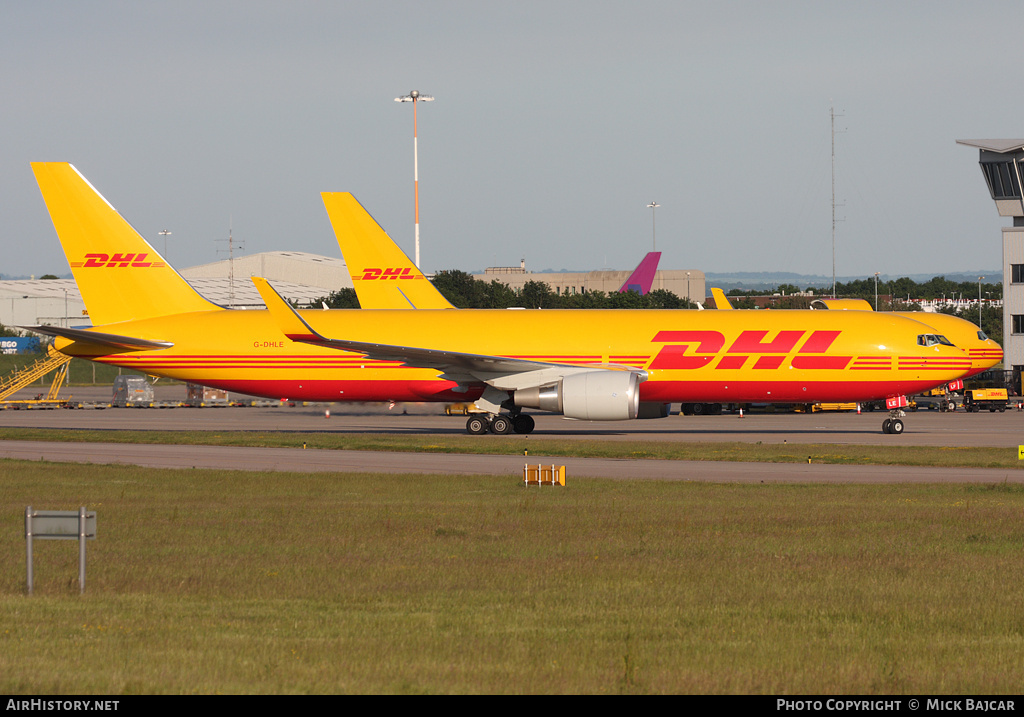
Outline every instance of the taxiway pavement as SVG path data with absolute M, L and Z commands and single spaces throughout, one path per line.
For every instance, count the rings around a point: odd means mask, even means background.
M 298 438 L 296 448 L 256 448 L 0 441 L 0 457 L 66 462 L 123 463 L 154 467 L 300 471 L 345 471 L 520 475 L 525 461 L 565 464 L 570 475 L 636 479 L 767 482 L 1024 482 L 1024 471 L 1000 469 L 779 464 L 563 458 L 509 456 L 303 450 Z M 820 443 L 840 445 L 920 445 L 946 449 L 971 446 L 996 446 L 1015 451 L 1024 441 L 1024 413 L 943 413 L 927 411 L 907 414 L 905 434 L 895 437 L 881 433 L 882 413 L 763 414 L 704 416 L 672 416 L 665 419 L 610 423 L 573 421 L 537 413 L 536 438 L 705 442 Z M 38 410 L 0 411 L 0 426 L 93 430 L 175 430 L 311 432 L 437 436 L 464 435 L 465 416 L 444 416 L 441 406 L 426 404 L 398 405 L 390 409 L 386 404 L 286 404 L 263 408 L 222 407 L 213 408 Z M 528 449 L 530 439 L 524 436 L 477 436 L 480 441 L 510 441 Z

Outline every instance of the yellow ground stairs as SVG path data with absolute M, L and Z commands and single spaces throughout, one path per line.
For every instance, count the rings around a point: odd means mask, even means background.
M 0 401 L 4 401 L 10 396 L 48 373 L 57 369 L 46 400 L 56 400 L 59 391 L 66 377 L 69 364 L 71 357 L 57 351 L 50 345 L 45 356 L 32 364 L 13 372 L 7 376 L 0 379 Z

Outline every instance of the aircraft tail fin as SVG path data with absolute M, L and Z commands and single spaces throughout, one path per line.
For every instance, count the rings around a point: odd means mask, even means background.
M 33 171 L 72 272 L 93 324 L 100 325 L 187 312 L 214 310 L 220 308 L 197 293 L 71 164 L 62 162 L 32 162 Z
M 635 291 L 641 295 L 646 295 L 651 289 L 654 280 L 661 254 L 660 252 L 649 252 L 645 256 L 620 288 L 617 293 L 624 293 L 630 291 Z
M 394 242 L 350 192 L 323 192 L 322 197 L 343 256 L 351 276 L 361 307 L 375 309 L 448 309 L 453 307 Z
M 711 288 L 712 295 L 716 310 L 731 310 L 733 307 L 722 289 L 718 288 Z

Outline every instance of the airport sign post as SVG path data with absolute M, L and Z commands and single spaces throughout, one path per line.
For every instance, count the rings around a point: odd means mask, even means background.
M 79 540 L 79 573 L 80 593 L 84 593 L 85 585 L 85 569 L 86 539 L 96 539 L 96 512 L 82 507 L 77 511 L 56 511 L 34 510 L 29 505 L 25 513 L 25 527 L 27 570 L 27 583 L 28 595 L 33 593 L 33 540 L 38 539 Z

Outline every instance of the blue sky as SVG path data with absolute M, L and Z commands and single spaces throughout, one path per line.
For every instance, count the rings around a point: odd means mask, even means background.
M 7 2 L 0 3 L 0 225 L 4 276 L 67 272 L 67 267 L 29 167 L 29 161 L 70 161 L 159 249 L 168 229 L 168 258 L 179 268 L 226 258 L 228 228 L 247 251 L 292 250 L 339 255 L 318 192 L 351 190 L 409 255 L 413 254 L 412 108 L 393 99 L 416 89 L 437 99 L 418 108 L 422 260 L 425 271 L 517 265 L 524 257 L 530 269 L 632 268 L 653 245 L 650 201 L 657 201 L 657 244 L 663 268 L 714 271 L 786 271 L 829 275 L 832 270 L 831 149 L 830 106 L 836 118 L 837 273 L 842 276 L 952 272 L 1000 266 L 1000 225 L 977 165 L 977 151 L 954 144 L 956 139 L 1024 137 L 1024 96 L 1014 89 L 1018 51 L 1003 27 L 1019 27 L 1024 7 L 1015 2 L 532 2 L 217 2 Z

